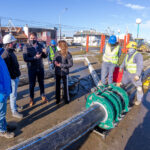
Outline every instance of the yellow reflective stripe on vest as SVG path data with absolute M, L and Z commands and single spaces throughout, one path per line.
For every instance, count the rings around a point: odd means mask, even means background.
M 50 60 L 53 60 L 55 55 L 53 50 L 51 46 L 49 46 L 50 51 L 49 56 Z
M 126 69 L 127 69 L 129 73 L 134 74 L 136 73 L 137 69 L 137 64 L 132 62 L 134 61 L 134 56 L 139 52 L 136 51 L 131 57 L 129 60 L 130 61 L 127 61 L 129 56 L 128 54 L 127 54 L 125 62 Z
M 111 47 L 108 43 L 106 46 L 105 52 L 103 56 L 103 61 L 106 62 L 110 62 L 114 64 L 117 64 L 118 62 L 118 61 L 119 57 L 118 59 L 118 54 L 120 46 L 119 45 L 117 46 L 111 51 Z

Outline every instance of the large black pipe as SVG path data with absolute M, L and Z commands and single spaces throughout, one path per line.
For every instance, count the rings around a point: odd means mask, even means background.
M 91 130 L 93 130 L 95 126 L 96 126 L 100 123 L 99 122 L 103 120 L 105 116 L 105 113 L 102 107 L 101 107 L 98 104 L 91 106 L 89 109 L 85 110 L 62 123 L 58 125 L 52 129 L 46 131 L 24 142 L 11 148 L 8 149 L 11 150 L 50 150 L 63 149 L 67 147 L 75 141 Z

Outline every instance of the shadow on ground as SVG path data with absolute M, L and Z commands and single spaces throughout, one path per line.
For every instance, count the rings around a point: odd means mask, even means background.
M 125 149 L 126 150 L 149 150 L 150 148 L 150 88 L 146 94 L 145 93 L 143 104 L 144 106 L 147 110 L 147 112 L 144 118 L 143 117 L 143 122 L 136 127 L 132 135 L 128 141 L 126 146 Z

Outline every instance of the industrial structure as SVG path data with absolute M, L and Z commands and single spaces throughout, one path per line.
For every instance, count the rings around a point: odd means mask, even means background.
M 87 36 L 89 36 L 89 46 L 100 46 L 101 39 L 101 35 L 103 35 L 103 33 L 97 32 L 95 31 L 97 30 L 84 30 L 86 31 L 81 31 L 77 32 L 73 35 L 74 41 L 74 43 L 76 43 L 80 44 L 84 46 L 86 46 Z M 109 37 L 109 36 L 108 34 L 104 34 L 105 36 L 105 40 L 107 41 Z

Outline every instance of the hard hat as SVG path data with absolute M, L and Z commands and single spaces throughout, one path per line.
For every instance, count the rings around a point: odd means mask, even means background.
M 17 40 L 15 38 L 11 33 L 7 34 L 3 37 L 3 44 L 6 44 L 11 43 Z
M 53 45 L 57 45 L 56 44 L 55 40 L 51 40 L 51 44 Z
M 130 48 L 137 49 L 137 43 L 133 41 L 129 42 L 129 43 L 126 47 L 126 48 Z
M 109 44 L 116 44 L 117 40 L 117 39 L 115 35 L 114 35 L 110 36 L 110 37 L 108 41 Z

